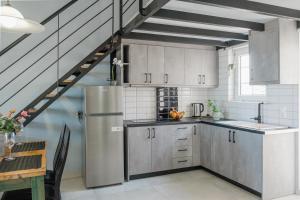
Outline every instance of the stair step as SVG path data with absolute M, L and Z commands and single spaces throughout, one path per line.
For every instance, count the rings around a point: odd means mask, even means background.
M 67 83 L 72 83 L 77 76 L 75 75 L 71 75 L 71 76 L 64 80 L 63 79 L 63 83 L 69 84 Z
M 36 113 L 38 110 L 35 108 L 30 108 L 26 111 L 29 113 Z
M 86 69 L 90 67 L 92 65 L 90 64 L 85 64 L 81 65 L 82 70 L 83 69 Z
M 98 52 L 94 55 L 97 56 L 102 56 L 106 54 L 103 52 Z
M 47 99 L 52 98 L 53 98 L 57 95 L 57 91 L 55 91 L 57 90 L 53 91 L 45 96 L 47 97 L 45 98 L 49 98 Z

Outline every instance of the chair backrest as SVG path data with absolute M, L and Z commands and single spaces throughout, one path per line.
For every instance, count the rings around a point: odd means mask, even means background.
M 65 123 L 61 131 L 59 140 L 57 146 L 54 157 L 53 162 L 53 169 L 55 172 L 55 169 L 58 163 L 57 160 L 58 162 L 59 153 L 60 155 L 61 151 L 65 134 L 66 128 L 67 125 Z
M 66 126 L 65 130 L 65 134 L 61 151 L 60 156 L 58 158 L 58 164 L 55 173 L 55 187 L 59 188 L 60 186 L 62 176 L 66 161 L 69 147 L 70 139 L 70 130 L 68 126 Z

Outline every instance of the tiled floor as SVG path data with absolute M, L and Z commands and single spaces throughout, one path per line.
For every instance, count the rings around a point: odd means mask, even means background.
M 187 172 L 149 178 L 130 181 L 121 185 L 95 189 L 86 190 L 83 185 L 81 180 L 77 179 L 64 181 L 62 187 L 63 195 L 63 200 L 142 200 L 255 200 L 260 198 L 239 188 L 202 170 L 196 170 Z

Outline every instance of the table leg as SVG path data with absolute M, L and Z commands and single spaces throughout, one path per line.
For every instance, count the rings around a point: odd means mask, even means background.
M 36 176 L 38 177 L 33 177 L 31 178 L 32 194 L 32 200 L 45 200 L 45 191 L 44 180 L 44 176 Z

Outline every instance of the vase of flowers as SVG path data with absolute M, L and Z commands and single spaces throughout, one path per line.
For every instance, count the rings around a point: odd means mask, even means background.
M 21 132 L 23 128 L 23 124 L 29 116 L 27 111 L 22 111 L 19 116 L 14 116 L 14 115 L 16 111 L 17 110 L 13 109 L 8 112 L 8 113 L 4 115 L 0 113 L 0 137 L 1 135 L 0 142 L 0 154 L 2 154 L 6 153 L 5 147 L 7 146 L 11 153 L 11 148 L 12 148 L 15 142 L 15 135 L 20 133 Z M 10 158 L 12 158 L 11 155 L 10 153 Z

